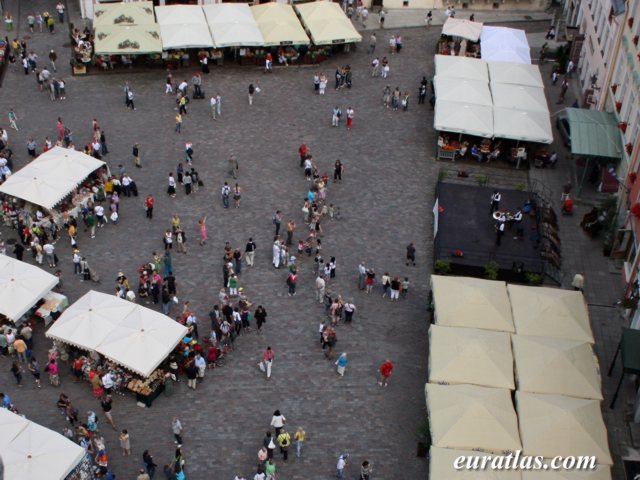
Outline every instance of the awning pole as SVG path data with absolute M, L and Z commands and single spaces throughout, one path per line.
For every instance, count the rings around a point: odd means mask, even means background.
M 580 198 L 583 187 L 586 176 L 590 162 L 590 157 L 587 157 L 582 177 L 580 184 L 578 188 L 578 198 L 579 196 Z

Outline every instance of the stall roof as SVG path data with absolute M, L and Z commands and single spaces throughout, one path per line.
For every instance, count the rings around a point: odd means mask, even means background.
M 62 435 L 26 419 L 3 408 L 0 408 L 0 425 L 2 425 L 2 435 L 0 435 L 0 456 L 4 465 L 4 478 L 11 479 L 40 479 L 63 480 L 75 468 L 85 455 L 85 451 L 82 447 L 66 438 Z
M 451 17 L 448 17 L 443 26 L 442 34 L 450 36 L 465 38 L 474 42 L 478 42 L 483 28 L 483 24 L 479 22 L 475 22 L 468 20 Z
M 157 54 L 162 52 L 162 44 L 159 27 L 155 24 L 148 24 L 144 25 L 120 26 L 101 26 L 96 28 L 95 43 L 95 50 L 96 54 L 115 55 L 134 55 Z
M 494 107 L 493 112 L 493 133 L 495 137 L 549 144 L 553 142 L 553 135 L 550 121 L 549 112 Z
M 554 288 L 514 285 L 510 284 L 507 288 L 511 303 L 516 332 L 521 335 L 561 338 L 594 344 L 594 339 L 590 324 L 588 312 L 582 292 Z
M 510 109 L 518 111 L 533 111 L 545 113 L 547 118 L 547 123 L 549 123 L 549 112 L 547 102 L 543 88 L 521 85 L 491 82 L 490 86 L 494 107 L 502 109 Z
M 444 55 L 435 55 L 435 74 L 436 76 L 461 78 L 480 81 L 487 83 L 489 82 L 489 76 L 487 62 L 482 60 L 465 57 Z
M 509 84 L 522 85 L 543 88 L 544 86 L 539 66 L 519 63 L 499 62 L 487 62 L 490 82 Z
M 40 268 L 18 260 L 5 255 L 0 255 L 0 313 L 15 322 L 58 284 L 58 277 L 45 271 Z
M 426 384 L 425 389 L 432 440 L 432 444 L 437 447 L 499 453 L 506 450 L 513 451 L 521 449 L 521 444 L 516 415 L 509 390 L 467 385 L 446 385 Z
M 201 7 L 197 5 L 172 5 L 170 6 L 159 6 L 155 7 L 155 11 L 161 33 L 162 45 L 164 50 L 189 48 L 210 48 L 214 45 L 207 21 Z
M 154 15 L 153 2 L 149 1 L 135 1 L 137 2 L 117 3 L 99 3 L 94 6 L 94 11 L 93 26 L 97 31 L 99 27 L 108 26 L 114 26 L 151 25 L 156 23 Z
M 250 7 L 255 20 L 264 38 L 265 46 L 294 45 L 309 45 L 310 41 L 295 13 L 292 6 L 279 3 L 272 2 Z
M 117 363 L 145 377 L 149 376 L 174 348 L 187 333 L 187 329 L 165 315 L 114 296 L 94 291 L 89 291 L 66 310 L 46 333 L 46 336 L 88 350 L 94 350 Z
M 524 455 L 537 455 L 549 458 L 557 456 L 588 456 L 595 455 L 598 464 L 612 465 L 612 459 L 609 449 L 606 429 L 598 400 L 577 398 L 559 395 L 547 395 L 516 391 L 516 402 Z
M 323 45 L 362 42 L 362 37 L 355 28 L 340 6 L 336 3 L 328 1 L 317 1 L 315 2 L 300 4 L 295 6 L 306 29 L 314 45 Z
M 488 138 L 492 137 L 494 132 L 493 123 L 493 110 L 491 106 L 486 106 L 475 104 L 468 104 L 452 101 L 443 101 L 437 100 L 435 107 L 434 122 L 434 128 L 438 130 L 458 133 Z
M 25 200 L 33 204 L 41 206 L 47 209 L 51 209 L 93 172 L 105 165 L 105 163 L 81 152 L 61 147 L 55 147 L 42 154 L 9 177 L 0 187 L 0 192 Z
M 555 394 L 602 400 L 601 380 L 598 362 L 590 344 L 579 341 L 544 337 L 531 337 L 520 335 L 513 335 L 512 340 L 518 386 L 518 390 L 535 393 Z
M 491 107 L 493 103 L 492 95 L 488 84 L 483 81 L 435 75 L 433 82 L 436 96 L 436 98 L 441 101 L 454 102 L 464 104 L 476 104 Z
M 488 468 L 485 470 L 461 468 L 463 469 L 454 469 L 454 461 L 461 456 L 473 458 L 478 456 L 478 452 L 467 450 L 461 450 L 442 448 L 431 446 L 429 458 L 429 479 L 438 480 L 523 480 L 520 471 L 516 470 L 505 469 L 501 470 Z
M 511 347 L 510 333 L 467 328 L 448 327 L 437 325 L 431 325 L 429 329 L 429 383 L 458 384 L 471 384 L 490 387 L 514 389 L 513 357 Z
M 487 280 L 469 277 L 460 277 L 432 275 L 431 280 L 437 325 L 477 328 L 500 331 L 515 332 L 506 286 L 504 282 Z
M 526 35 L 524 30 L 507 28 L 507 27 L 484 26 L 480 37 L 481 45 L 481 56 L 483 60 L 492 61 L 531 64 L 530 49 Z
M 620 159 L 622 155 L 622 143 L 619 130 L 618 125 L 613 114 L 601 111 L 587 109 L 567 108 L 566 110 L 570 127 L 571 145 L 572 154 L 579 155 Z
M 526 470 L 522 472 L 522 480 L 611 480 L 611 466 L 598 464 L 595 469 L 591 470 L 538 470 L 532 471 Z
M 214 46 L 218 48 L 242 46 L 251 47 L 264 45 L 264 39 L 260 30 L 255 20 L 250 7 L 246 4 L 224 3 L 205 5 L 202 7 L 206 16 L 207 21 L 212 34 Z

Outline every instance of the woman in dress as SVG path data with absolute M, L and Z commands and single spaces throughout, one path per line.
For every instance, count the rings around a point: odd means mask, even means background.
M 272 249 L 272 263 L 275 268 L 279 268 L 280 264 L 280 256 L 281 258 L 280 246 L 279 241 L 276 239 L 273 244 Z
M 127 430 L 123 429 L 119 437 L 120 447 L 121 447 L 123 456 L 127 456 L 130 455 L 130 437 Z
M 233 196 L 235 207 L 235 208 L 239 208 L 240 204 L 241 196 L 241 189 L 238 184 L 239 183 L 235 183 L 234 191 L 233 192 Z
M 206 220 L 206 216 L 203 217 L 203 218 L 199 220 L 199 227 L 201 239 L 200 241 L 200 245 L 202 246 L 206 243 L 207 237 Z

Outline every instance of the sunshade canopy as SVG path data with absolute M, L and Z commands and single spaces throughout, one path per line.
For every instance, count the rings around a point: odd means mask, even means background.
M 557 394 L 585 398 L 602 400 L 601 381 L 598 363 L 590 344 L 579 341 L 544 337 L 531 337 L 520 335 L 513 335 L 513 348 L 518 386 L 518 390 L 535 393 Z
M 612 459 L 609 449 L 606 430 L 602 417 L 599 400 L 583 399 L 559 395 L 547 395 L 516 391 L 516 401 L 524 455 L 538 455 L 550 458 L 557 456 L 596 456 L 597 463 L 611 465 Z
M 0 408 L 0 423 L 2 431 L 0 438 L 0 456 L 4 465 L 4 478 L 11 479 L 40 479 L 63 480 L 77 465 L 85 455 L 85 451 L 82 447 L 66 438 L 60 434 L 30 421 L 5 409 Z
M 513 359 L 510 335 L 505 332 L 500 332 L 468 328 L 459 328 L 431 325 L 429 332 L 429 383 L 458 384 L 470 384 L 514 390 Z
M 425 388 L 432 440 L 432 444 L 437 447 L 488 452 L 514 451 L 521 448 L 516 416 L 509 390 L 483 387 L 472 385 L 446 385 L 426 384 Z
M 620 159 L 622 155 L 622 144 L 618 125 L 613 114 L 595 110 L 572 108 L 566 108 L 570 128 L 571 146 L 572 155 L 580 155 Z
M 474 42 L 479 40 L 483 26 L 482 23 L 452 17 L 448 17 L 445 22 L 443 27 L 442 34 L 450 36 L 465 38 Z
M 154 24 L 147 24 L 143 25 L 119 26 L 104 26 L 96 27 L 95 42 L 95 51 L 97 54 L 120 55 L 131 55 L 154 54 L 162 52 L 162 42 L 160 36 L 160 30 L 158 26 Z
M 430 450 L 429 461 L 429 479 L 464 480 L 522 480 L 521 472 L 517 471 L 505 469 L 501 470 L 488 468 L 483 470 L 481 469 L 471 469 L 463 468 L 457 471 L 454 467 L 454 463 L 460 456 L 475 458 L 479 456 L 478 452 L 440 448 L 432 446 Z
M 435 90 L 436 98 L 440 101 L 454 102 L 464 104 L 476 104 L 491 107 L 493 104 L 492 95 L 489 89 L 489 85 L 483 81 L 442 76 L 435 75 L 433 82 Z
M 504 138 L 516 140 L 527 141 L 549 144 L 553 142 L 553 135 L 548 110 L 547 112 L 536 110 L 524 110 L 494 107 L 493 112 L 493 120 L 494 136 L 498 138 Z
M 37 267 L 5 255 L 0 255 L 0 312 L 12 321 L 16 321 L 50 291 L 59 282 L 57 277 Z
M 539 66 L 519 63 L 495 62 L 487 62 L 489 71 L 489 75 L 490 81 L 495 83 L 520 85 L 543 88 L 544 86 L 540 72 Z
M 225 3 L 217 3 L 219 4 L 203 5 L 203 9 L 210 29 L 212 33 L 214 46 L 218 48 L 242 46 L 252 47 L 253 46 L 264 46 L 264 40 L 261 32 L 252 14 L 251 8 L 247 4 Z
M 514 29 L 503 27 L 484 26 L 480 35 L 481 47 L 481 56 L 483 60 L 505 62 L 531 64 L 530 49 L 524 30 Z
M 444 131 L 464 134 L 488 138 L 492 137 L 494 129 L 493 122 L 493 110 L 491 106 L 473 104 L 469 104 L 453 101 L 437 100 L 435 105 L 434 124 L 434 128 L 439 131 Z
M 586 342 L 593 344 L 594 339 L 584 298 L 581 292 L 554 288 L 522 286 L 510 284 L 507 288 L 511 302 L 516 332 L 521 335 L 561 338 Z
M 156 24 L 155 20 L 153 6 L 153 2 L 149 1 L 135 1 L 137 2 L 119 3 L 96 3 L 94 7 L 94 12 L 93 25 L 96 30 L 100 27 L 105 26 L 121 26 L 144 25 Z
M 143 376 L 149 376 L 188 332 L 186 328 L 162 314 L 111 295 L 90 291 L 69 307 L 46 333 L 46 336 L 88 350 L 94 350 L 121 365 Z
M 547 103 L 543 88 L 521 85 L 497 83 L 492 81 L 490 85 L 491 93 L 494 107 L 502 109 L 510 109 L 518 111 L 531 111 L 546 113 L 547 124 L 550 124 Z
M 362 38 L 342 9 L 339 4 L 329 1 L 315 1 L 317 2 L 306 3 L 295 6 L 306 29 L 309 34 L 314 45 L 321 45 L 362 42 Z
M 594 470 L 548 470 L 526 471 L 522 471 L 522 480 L 611 480 L 611 467 L 608 465 L 597 465 Z
M 81 152 L 61 147 L 55 147 L 42 154 L 7 179 L 0 187 L 0 192 L 25 200 L 33 204 L 41 206 L 47 209 L 51 209 L 93 172 L 105 165 L 105 163 Z
M 254 18 L 262 34 L 265 46 L 292 45 L 309 45 L 309 39 L 298 19 L 291 5 L 271 2 L 259 5 L 255 5 L 251 7 Z
M 209 48 L 213 47 L 213 42 L 205 16 L 201 7 L 197 5 L 173 5 L 169 6 L 161 6 L 155 7 L 156 16 L 160 28 L 163 50 L 190 48 Z
M 511 332 L 515 330 L 505 283 L 500 281 L 493 281 L 469 277 L 460 277 L 431 275 L 436 321 L 437 325 L 475 328 Z
M 486 82 L 487 84 L 489 81 L 487 62 L 480 60 L 466 57 L 443 55 L 435 55 L 435 74 L 436 76 L 461 78 Z

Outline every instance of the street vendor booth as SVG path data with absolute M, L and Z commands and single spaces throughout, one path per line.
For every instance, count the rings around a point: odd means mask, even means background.
M 153 389 L 147 384 L 138 391 L 139 385 L 144 382 L 128 377 L 120 383 L 139 394 L 137 400 L 150 404 L 144 397 L 154 397 L 161 393 L 163 372 L 158 373 L 156 369 L 167 357 L 187 334 L 187 328 L 162 314 L 115 296 L 94 291 L 90 291 L 67 309 L 46 333 L 48 338 L 88 351 L 96 352 L 117 364 L 145 379 L 154 379 Z
M 155 12 L 160 31 L 163 50 L 168 50 L 198 48 L 211 48 L 214 46 L 213 41 L 205 15 L 201 7 L 197 5 L 173 5 L 169 6 L 159 6 L 155 7 Z
M 206 19 L 208 25 L 211 32 L 214 46 L 217 49 L 232 47 L 259 47 L 264 45 L 264 39 L 250 8 L 247 4 L 237 3 L 220 3 L 202 6 Z
M 458 480 L 522 480 L 522 476 L 520 470 L 500 469 L 494 469 L 488 468 L 484 470 L 478 469 L 463 468 L 459 469 L 454 468 L 454 464 L 456 459 L 463 456 L 469 458 L 475 458 L 479 456 L 477 452 L 469 450 L 463 450 L 444 448 L 440 448 L 432 446 L 430 450 L 429 461 L 429 479 Z
M 101 170 L 107 166 L 104 162 L 78 151 L 61 147 L 55 147 L 42 154 L 9 177 L 0 187 L 0 192 L 43 208 L 49 210 L 55 222 L 59 227 L 62 223 L 62 211 L 66 211 L 72 216 L 77 216 L 82 207 L 103 191 Z M 62 201 L 69 196 L 68 201 Z
M 84 449 L 79 445 L 53 430 L 48 429 L 4 408 L 0 408 L 0 422 L 2 433 L 0 437 L 0 456 L 4 469 L 4 479 L 33 479 L 64 480 L 68 478 L 77 478 L 90 479 L 94 478 L 91 461 Z
M 614 193 L 618 191 L 619 184 L 615 174 L 623 153 L 620 131 L 621 126 L 616 120 L 614 114 L 595 110 L 572 108 L 567 108 L 566 111 L 569 128 L 571 153 L 575 161 L 577 175 L 579 179 L 578 194 L 579 196 L 587 181 L 598 186 L 599 191 L 607 193 Z
M 443 26 L 442 34 L 453 37 L 458 37 L 469 40 L 476 43 L 480 38 L 483 27 L 482 23 L 448 16 Z
M 480 35 L 481 49 L 481 59 L 488 61 L 518 63 L 527 64 L 531 64 L 530 47 L 524 30 L 504 27 L 484 26 Z
M 292 6 L 280 3 L 274 3 L 272 2 L 259 5 L 255 5 L 250 8 L 263 37 L 265 46 L 309 45 L 310 41 L 295 13 Z
M 515 332 L 513 320 L 505 283 L 500 281 L 492 281 L 470 277 L 460 277 L 432 275 L 431 280 L 435 313 L 435 323 L 442 326 L 475 328 L 508 332 Z
M 18 260 L 5 255 L 0 255 L 0 316 L 4 316 L 14 323 L 18 321 L 57 285 L 59 278 L 40 268 Z
M 313 45 L 332 45 L 358 43 L 362 41 L 362 37 L 355 28 L 340 6 L 336 3 L 328 1 L 318 1 L 307 3 L 299 4 L 295 6 L 301 20 L 312 41 Z
M 514 389 L 513 357 L 511 347 L 510 333 L 469 328 L 448 327 L 437 325 L 431 325 L 429 329 L 429 383 L 450 384 L 471 384 L 499 388 Z

